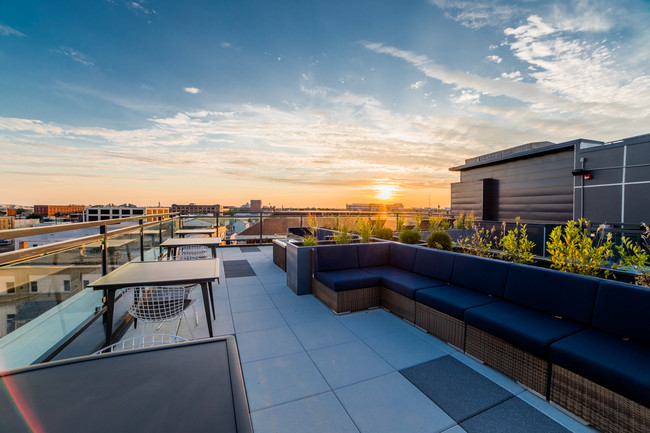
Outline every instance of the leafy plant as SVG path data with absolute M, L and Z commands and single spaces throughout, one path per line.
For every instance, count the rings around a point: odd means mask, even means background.
M 465 216 L 465 221 L 464 228 L 466 229 L 470 229 L 474 228 L 474 224 L 475 218 L 473 210 L 472 212 L 471 212 Z
M 613 248 L 614 244 L 611 232 L 604 236 L 601 231 L 603 226 L 598 228 L 596 235 L 600 234 L 599 240 L 594 244 L 589 228 L 591 222 L 583 218 L 577 221 L 568 221 L 564 228 L 560 226 L 554 228 L 550 235 L 550 239 L 547 243 L 547 250 L 551 258 L 551 267 L 561 271 L 593 276 L 598 276 L 601 272 L 607 277 L 611 272 L 602 269 L 613 255 Z
M 622 267 L 636 271 L 635 280 L 636 285 L 650 286 L 650 272 L 648 251 L 649 247 L 648 240 L 650 236 L 650 229 L 645 223 L 641 223 L 646 232 L 641 235 L 641 244 L 633 242 L 631 239 L 624 236 L 622 238 L 622 245 L 615 246 L 618 252 L 620 257 L 619 263 L 615 267 Z
M 454 227 L 457 229 L 464 229 L 465 227 L 465 214 L 461 213 L 455 218 L 454 223 Z
M 396 231 L 401 232 L 404 228 L 406 222 L 404 218 L 399 216 L 397 216 L 396 225 Z
M 421 233 L 417 230 L 412 229 L 403 230 L 400 234 L 399 239 L 400 243 L 411 244 L 416 244 L 421 242 Z
M 356 229 L 361 237 L 361 242 L 366 243 L 370 242 L 372 238 L 375 231 L 376 226 L 374 222 L 369 219 L 364 219 L 358 218 L 356 222 Z
M 519 263 L 528 263 L 533 261 L 533 256 L 532 249 L 536 244 L 528 239 L 527 234 L 526 224 L 520 225 L 520 217 L 516 217 L 515 221 L 516 225 L 515 229 L 511 230 L 501 238 L 500 245 L 503 250 L 501 257 L 503 260 Z M 502 225 L 505 233 L 505 221 Z
M 418 231 L 422 230 L 421 229 L 422 221 L 424 216 L 419 214 L 418 214 L 414 216 L 415 222 L 415 224 L 414 229 Z
M 313 246 L 317 245 L 317 232 L 318 222 L 316 217 L 308 213 L 308 217 L 307 219 L 309 230 L 308 234 L 306 233 L 303 237 L 303 241 L 302 246 Z
M 429 248 L 432 248 L 446 250 L 452 250 L 452 240 L 450 236 L 446 232 L 442 231 L 433 231 L 426 239 L 426 243 Z
M 498 244 L 498 237 L 496 233 L 496 230 L 493 226 L 489 231 L 487 228 L 481 229 L 474 227 L 474 233 L 470 236 L 458 241 L 457 245 L 465 250 L 467 254 L 485 257 L 493 257 L 495 248 Z
M 337 232 L 333 238 L 336 244 L 348 244 L 352 241 L 352 237 L 346 224 L 342 223 L 337 220 L 338 223 L 337 228 Z
M 381 239 L 388 240 L 392 240 L 394 235 L 393 230 L 387 227 L 377 227 L 375 231 L 375 237 Z

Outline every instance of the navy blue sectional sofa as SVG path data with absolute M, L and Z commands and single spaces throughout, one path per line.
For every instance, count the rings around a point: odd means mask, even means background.
M 586 420 L 602 431 L 650 432 L 650 289 L 632 285 L 524 265 L 390 242 L 379 243 L 321 246 L 315 247 L 312 293 L 337 313 L 382 306 L 506 374 Z

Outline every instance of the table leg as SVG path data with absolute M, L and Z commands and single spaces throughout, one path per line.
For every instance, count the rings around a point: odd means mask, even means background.
M 105 339 L 105 347 L 110 346 L 111 342 L 113 321 L 114 308 L 115 296 L 115 290 L 106 290 L 106 305 L 107 309 L 104 315 Z
M 212 310 L 213 315 L 213 319 L 217 320 L 216 319 L 215 309 L 214 302 L 214 296 L 213 291 L 212 282 L 209 282 L 209 289 L 208 293 L 209 293 Z
M 202 282 L 201 285 L 202 294 L 205 311 L 206 319 L 208 327 L 209 335 L 211 337 L 213 337 L 212 321 L 211 318 L 209 300 L 210 302 L 210 297 L 209 290 L 210 290 L 208 282 Z

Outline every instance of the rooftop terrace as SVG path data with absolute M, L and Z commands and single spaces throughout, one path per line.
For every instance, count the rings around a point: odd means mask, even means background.
M 214 284 L 216 318 L 213 322 L 215 334 L 234 334 L 237 341 L 254 432 L 449 432 L 590 432 L 594 431 L 561 412 L 512 380 L 472 359 L 445 343 L 386 311 L 376 309 L 338 316 L 311 295 L 297 296 L 286 286 L 286 274 L 272 263 L 272 246 L 244 246 L 218 249 L 221 262 L 221 284 Z M 194 338 L 208 337 L 200 291 L 193 290 L 195 304 L 187 309 L 189 323 L 182 320 L 178 335 L 189 338 L 188 326 L 192 326 Z M 141 332 L 139 325 L 137 330 L 129 329 L 124 339 Z M 149 329 L 144 332 L 169 333 L 164 327 L 159 330 Z

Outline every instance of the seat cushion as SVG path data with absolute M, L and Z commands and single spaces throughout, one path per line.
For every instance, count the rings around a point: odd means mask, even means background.
M 642 344 L 650 346 L 650 289 L 645 287 L 610 281 L 602 281 L 599 286 L 592 323 L 593 327 L 618 336 L 631 339 Z
M 364 268 L 365 271 L 381 278 L 380 285 L 410 299 L 415 299 L 415 292 L 420 289 L 446 284 L 444 282 L 426 277 L 391 266 L 381 266 L 372 268 Z
M 506 280 L 511 263 L 463 254 L 460 254 L 455 257 L 451 279 L 451 283 L 457 285 L 469 288 L 499 297 L 503 296 Z
M 599 279 L 547 269 L 525 265 L 512 264 L 509 272 L 504 295 L 504 299 L 556 316 L 555 315 L 588 325 L 591 321 Z
M 408 245 L 391 242 L 390 245 L 390 265 L 403 269 L 409 272 L 413 270 L 414 262 L 416 251 L 416 247 Z
M 413 268 L 413 272 L 442 281 L 446 282 L 450 281 L 455 257 L 460 254 L 447 251 L 418 247 L 416 251 L 415 259 Z
M 467 309 L 499 301 L 499 299 L 481 292 L 474 291 L 466 288 L 454 285 L 442 285 L 440 286 L 418 290 L 415 295 L 416 301 L 456 318 L 460 320 L 464 320 L 464 314 Z
M 314 248 L 314 269 L 317 271 L 330 271 L 357 268 L 359 267 L 357 250 L 357 246 L 353 244 L 348 244 L 344 245 L 334 245 L 318 246 Z
M 314 273 L 314 278 L 332 290 L 337 292 L 342 291 L 378 286 L 380 282 L 380 278 L 360 269 L 345 269 L 347 270 L 327 271 L 318 271 Z
M 629 341 L 592 329 L 587 329 L 553 343 L 550 348 L 550 361 L 563 367 L 645 406 L 650 408 L 650 347 L 645 346 Z
M 500 301 L 466 310 L 464 319 L 467 324 L 485 331 L 541 358 L 548 359 L 548 347 L 554 342 L 584 329 L 581 325 L 505 301 Z
M 362 268 L 389 265 L 390 261 L 390 243 L 386 242 L 374 242 L 376 243 L 358 244 L 357 247 L 359 262 L 359 267 Z

